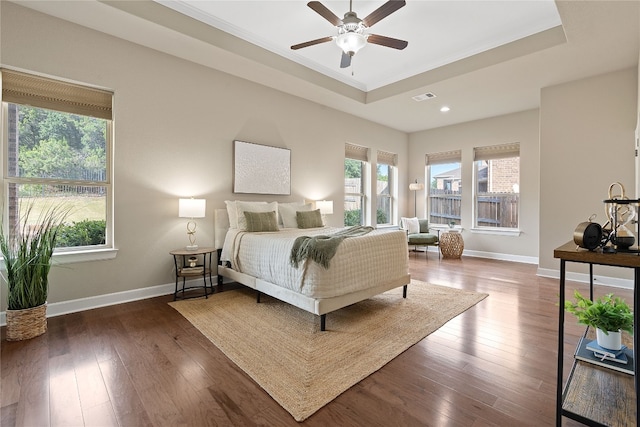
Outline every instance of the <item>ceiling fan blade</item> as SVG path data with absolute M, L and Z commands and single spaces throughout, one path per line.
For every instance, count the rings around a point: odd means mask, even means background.
M 351 60 L 352 56 L 343 52 L 342 55 L 340 64 L 340 68 L 348 68 L 351 64 Z
M 338 26 L 343 24 L 342 20 L 331 11 L 328 8 L 318 1 L 310 1 L 307 5 L 316 12 L 324 18 L 335 26 Z
M 328 42 L 333 40 L 333 37 L 327 36 L 329 37 L 324 37 L 322 38 L 309 41 L 291 46 L 291 50 L 295 50 L 323 43 Z
M 372 26 L 389 15 L 406 5 L 406 1 L 402 0 L 389 0 L 362 20 L 364 24 L 368 27 Z
M 370 34 L 366 40 L 370 43 L 401 50 L 408 46 L 408 42 L 403 40 L 388 37 L 372 34 Z

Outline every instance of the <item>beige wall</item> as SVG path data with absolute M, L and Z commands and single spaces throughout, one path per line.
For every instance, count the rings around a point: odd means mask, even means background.
M 464 230 L 465 250 L 534 258 L 538 256 L 538 235 L 539 231 L 538 216 L 539 148 L 538 109 L 455 125 L 411 134 L 409 141 L 409 179 L 420 178 L 424 183 L 425 175 L 425 154 L 462 149 L 462 226 Z M 511 236 L 475 233 L 470 230 L 473 223 L 472 211 L 473 177 L 473 148 L 507 143 L 519 142 L 521 161 L 520 184 L 521 203 L 520 210 L 520 228 L 522 232 L 519 236 Z M 418 203 L 418 216 L 425 216 L 425 205 Z M 422 191 L 418 196 L 424 200 L 425 195 Z
M 634 68 L 545 88 L 541 91 L 540 126 L 540 164 L 541 168 L 540 185 L 540 245 L 539 268 L 559 270 L 559 262 L 553 258 L 553 249 L 571 240 L 576 226 L 587 219 L 593 212 L 598 215 L 596 221 L 603 225 L 606 221 L 603 200 L 607 198 L 609 184 L 621 181 L 630 197 L 635 195 L 634 148 L 634 131 L 637 119 L 638 71 Z M 622 269 L 602 269 L 595 273 L 615 277 L 629 277 Z M 569 262 L 568 267 L 570 271 L 585 272 L 583 268 Z
M 332 225 L 342 225 L 344 145 L 346 141 L 399 154 L 399 168 L 406 170 L 408 136 L 403 133 L 252 83 L 6 2 L 1 2 L 1 65 L 104 87 L 114 91 L 115 163 L 115 246 L 120 250 L 115 260 L 74 264 L 52 270 L 50 303 L 171 283 L 173 263 L 168 251 L 186 245 L 185 221 L 177 217 L 177 197 L 194 196 L 207 198 L 207 218 L 198 221 L 198 243 L 202 246 L 213 244 L 213 208 L 223 208 L 225 199 L 259 199 L 254 196 L 232 194 L 233 139 L 237 139 L 291 149 L 292 171 L 292 197 L 261 197 L 272 200 L 331 199 L 335 201 L 334 214 L 329 219 Z M 405 175 L 400 174 L 399 189 L 409 187 Z

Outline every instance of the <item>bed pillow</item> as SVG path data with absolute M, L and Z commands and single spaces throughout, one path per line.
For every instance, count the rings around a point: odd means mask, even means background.
M 238 227 L 237 214 L 236 205 L 236 201 L 234 201 L 226 200 L 225 202 L 229 219 L 229 227 L 232 229 L 237 229 Z
M 278 208 L 277 202 L 265 203 L 267 202 L 252 202 L 236 201 L 237 228 L 241 230 L 247 230 L 247 223 L 243 212 L 270 212 L 272 211 L 277 212 Z
M 246 229 L 249 232 L 268 232 L 279 231 L 277 220 L 277 216 L 275 211 L 265 212 L 255 212 L 245 211 L 244 214 L 247 226 Z
M 306 204 L 300 203 L 288 203 L 284 204 L 280 203 L 278 207 L 280 219 L 284 228 L 298 228 L 298 225 L 296 212 L 301 211 L 310 211 L 313 209 L 313 205 L 310 203 Z
M 309 211 L 297 211 L 296 214 L 298 228 L 302 229 L 311 228 L 322 227 L 323 225 L 322 217 L 319 209 Z
M 420 224 L 418 218 L 407 218 L 403 217 L 402 219 L 401 217 L 402 224 L 402 228 L 406 230 L 408 234 L 416 234 L 420 233 Z

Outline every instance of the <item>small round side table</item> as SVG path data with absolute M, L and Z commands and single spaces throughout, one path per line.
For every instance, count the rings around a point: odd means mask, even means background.
M 439 245 L 441 253 L 444 258 L 460 259 L 464 248 L 464 241 L 460 232 L 445 232 L 440 235 Z

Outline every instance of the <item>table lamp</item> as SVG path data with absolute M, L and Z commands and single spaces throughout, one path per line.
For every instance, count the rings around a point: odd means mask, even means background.
M 179 201 L 179 218 L 191 218 L 187 223 L 187 233 L 190 244 L 185 248 L 188 250 L 194 250 L 198 249 L 198 245 L 196 243 L 196 229 L 197 225 L 193 218 L 201 218 L 205 217 L 206 207 L 206 199 L 182 198 Z

